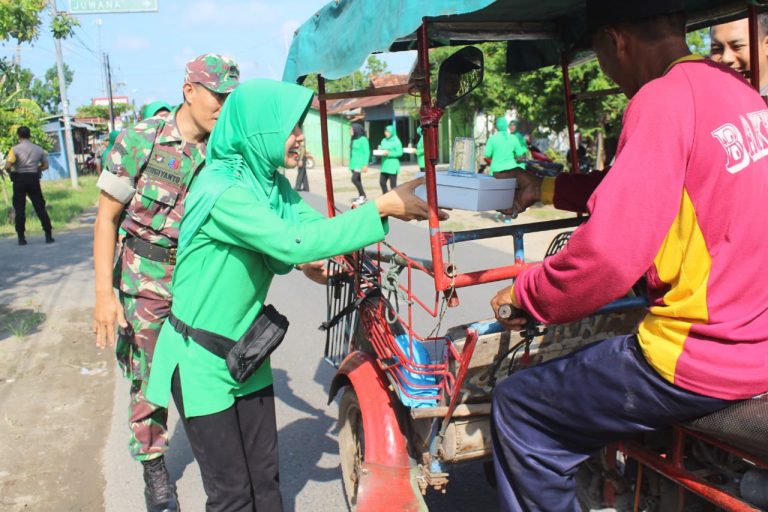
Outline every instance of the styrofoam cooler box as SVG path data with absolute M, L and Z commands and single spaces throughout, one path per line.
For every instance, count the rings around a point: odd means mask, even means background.
M 482 174 L 469 174 L 465 175 L 445 172 L 438 172 L 436 176 L 438 206 L 444 208 L 453 208 L 474 211 L 481 211 L 510 209 L 513 207 L 516 179 L 498 179 Z M 426 185 L 420 185 L 415 192 L 418 197 L 426 201 Z

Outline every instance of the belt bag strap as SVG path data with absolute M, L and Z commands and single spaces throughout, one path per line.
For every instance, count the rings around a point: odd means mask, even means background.
M 185 339 L 190 338 L 199 345 L 218 357 L 226 359 L 227 355 L 235 343 L 232 339 L 205 330 L 193 328 L 179 319 L 171 312 L 169 316 L 169 323 L 173 326 L 177 333 L 181 334 Z
M 238 341 L 201 329 L 195 329 L 177 318 L 172 312 L 169 317 L 169 321 L 176 331 L 187 339 L 189 338 L 213 354 L 225 360 L 230 375 L 238 382 L 245 382 L 262 364 L 284 339 L 289 323 L 286 317 L 282 315 L 271 305 L 265 305 L 260 313 Z

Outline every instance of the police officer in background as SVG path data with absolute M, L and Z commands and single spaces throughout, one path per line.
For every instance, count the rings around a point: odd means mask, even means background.
M 159 330 L 170 311 L 171 299 L 170 288 L 183 206 L 189 185 L 204 163 L 206 143 L 227 95 L 238 85 L 239 69 L 232 59 L 214 54 L 204 54 L 187 63 L 183 88 L 183 103 L 171 112 L 154 115 L 120 134 L 105 160 L 105 167 L 97 184 L 101 191 L 94 233 L 94 260 L 96 295 L 93 326 L 98 347 L 115 346 L 115 323 L 119 325 L 116 350 L 118 360 L 126 377 L 131 381 L 129 419 L 131 433 L 129 448 L 132 456 L 143 464 L 147 510 L 151 512 L 179 510 L 174 486 L 170 482 L 164 459 L 167 448 L 167 410 L 155 406 L 146 400 L 145 391 Z M 124 235 L 114 273 L 113 266 L 118 230 Z M 119 293 L 119 301 L 112 289 L 114 283 Z
M 45 234 L 45 243 L 53 243 L 51 222 L 46 209 L 46 205 L 40 185 L 41 172 L 49 168 L 47 152 L 43 148 L 29 140 L 31 135 L 30 130 L 27 126 L 21 126 L 16 130 L 20 142 L 10 150 L 7 156 L 5 167 L 10 173 L 11 180 L 13 184 L 13 206 L 15 213 L 15 228 L 17 233 L 19 245 L 27 245 L 25 234 L 25 217 L 26 197 L 28 196 L 40 221 Z

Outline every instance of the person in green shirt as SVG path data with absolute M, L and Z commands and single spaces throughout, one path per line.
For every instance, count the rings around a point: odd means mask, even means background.
M 524 168 L 524 164 L 519 160 L 524 157 L 527 152 L 527 148 L 519 142 L 518 138 L 512 135 L 509 131 L 509 125 L 507 121 L 504 117 L 500 117 L 496 121 L 497 132 L 488 139 L 485 150 L 485 155 L 486 159 L 491 159 L 489 175 Z
M 299 125 L 309 109 L 313 91 L 297 85 L 273 80 L 256 79 L 242 84 L 227 98 L 207 146 L 207 163 L 190 189 L 181 226 L 173 284 L 172 316 L 184 325 L 236 340 L 240 338 L 261 312 L 273 277 L 301 266 L 306 276 L 323 283 L 328 277 L 321 259 L 350 252 L 382 240 L 387 232 L 389 215 L 405 220 L 428 218 L 428 206 L 412 193 L 423 180 L 414 181 L 334 218 L 326 218 L 306 204 L 276 168 L 294 168 L 298 163 L 298 148 L 303 138 Z M 239 384 L 228 372 L 225 360 L 204 349 L 191 335 L 185 337 L 167 320 L 160 332 L 147 391 L 148 400 L 166 407 L 172 394 L 194 454 L 199 464 L 207 497 L 207 511 L 255 510 L 262 511 L 283 510 L 279 487 L 277 438 L 271 366 L 268 359 L 249 377 Z
M 422 132 L 422 128 L 419 126 L 417 129 L 417 134 L 419 138 L 416 148 L 417 163 L 419 168 L 421 172 L 425 171 L 424 141 Z
M 385 127 L 384 136 L 386 137 L 380 142 L 379 149 L 383 151 L 380 180 L 379 181 L 382 193 L 386 193 L 389 185 L 389 189 L 394 189 L 397 185 L 397 176 L 400 170 L 400 158 L 403 154 L 403 148 L 401 140 L 397 136 L 394 125 L 389 125 Z
M 367 199 L 362 183 L 361 172 L 367 172 L 370 158 L 370 144 L 365 134 L 364 127 L 358 123 L 353 123 L 350 128 L 351 140 L 351 153 L 349 167 L 352 174 L 351 180 L 358 192 L 358 197 L 354 200 L 353 204 L 358 205 L 365 203 Z

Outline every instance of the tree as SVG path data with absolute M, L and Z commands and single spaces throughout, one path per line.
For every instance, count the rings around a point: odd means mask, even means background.
M 109 116 L 109 107 L 104 105 L 86 105 L 77 107 L 76 116 L 82 118 L 98 118 L 107 119 Z M 115 116 L 117 116 L 131 109 L 131 105 L 124 103 L 114 103 L 113 108 Z
M 386 63 L 380 60 L 374 55 L 370 55 L 367 60 L 365 66 L 362 70 L 357 70 L 349 75 L 337 80 L 326 81 L 326 92 L 330 93 L 362 89 L 369 87 L 373 76 L 389 74 Z M 306 79 L 303 85 L 317 92 L 318 90 L 316 74 L 310 74 Z
M 0 151 L 6 152 L 16 141 L 16 130 L 21 124 L 30 127 L 33 141 L 48 149 L 52 148 L 52 141 L 42 130 L 42 119 L 44 112 L 31 96 L 31 90 L 39 80 L 33 80 L 31 72 L 0 58 L 0 94 Z M 46 0 L 0 0 L 0 41 L 13 40 L 18 44 L 34 42 L 39 36 L 43 18 L 42 14 L 48 4 Z M 59 39 L 70 37 L 79 22 L 76 18 L 65 14 L 58 14 L 52 17 L 50 27 L 53 37 Z M 71 72 L 66 80 L 71 81 Z
M 59 112 L 59 106 L 61 101 L 58 74 L 56 66 L 47 69 L 44 75 L 44 80 L 35 79 L 31 87 L 30 95 L 44 111 L 50 114 L 55 114 Z M 65 63 L 63 67 L 66 85 L 69 87 L 73 80 L 74 73 Z
M 41 13 L 45 8 L 46 3 L 45 0 L 0 0 L 0 40 L 6 40 L 11 39 L 16 40 L 18 44 L 33 41 L 38 37 L 40 25 L 42 24 Z
M 31 70 L 19 66 L 15 63 L 4 58 L 0 58 L 0 97 L 4 98 L 19 90 L 24 91 L 29 90 L 34 79 L 34 75 Z
M 40 120 L 43 114 L 39 106 L 32 100 L 18 97 L 19 93 L 17 92 L 0 100 L 0 152 L 5 155 L 11 147 L 18 143 L 16 131 L 20 126 L 29 126 L 31 133 L 31 140 L 47 150 L 51 149 L 53 145 L 51 138 L 43 132 Z
M 22 125 L 30 127 L 33 141 L 47 149 L 51 148 L 51 140 L 42 130 L 42 123 L 41 119 L 44 114 L 40 108 L 33 100 L 24 98 L 24 94 L 28 91 L 29 85 L 33 79 L 33 74 L 29 69 L 23 68 L 5 59 L 0 59 L 0 153 L 7 153 L 8 149 L 17 143 L 16 129 Z
M 38 38 L 42 20 L 42 13 L 47 5 L 47 0 L 0 0 L 0 40 L 15 40 L 18 44 L 32 42 Z M 55 39 L 64 39 L 70 37 L 73 33 L 75 27 L 80 24 L 77 19 L 65 13 L 59 13 L 51 19 L 50 29 Z

